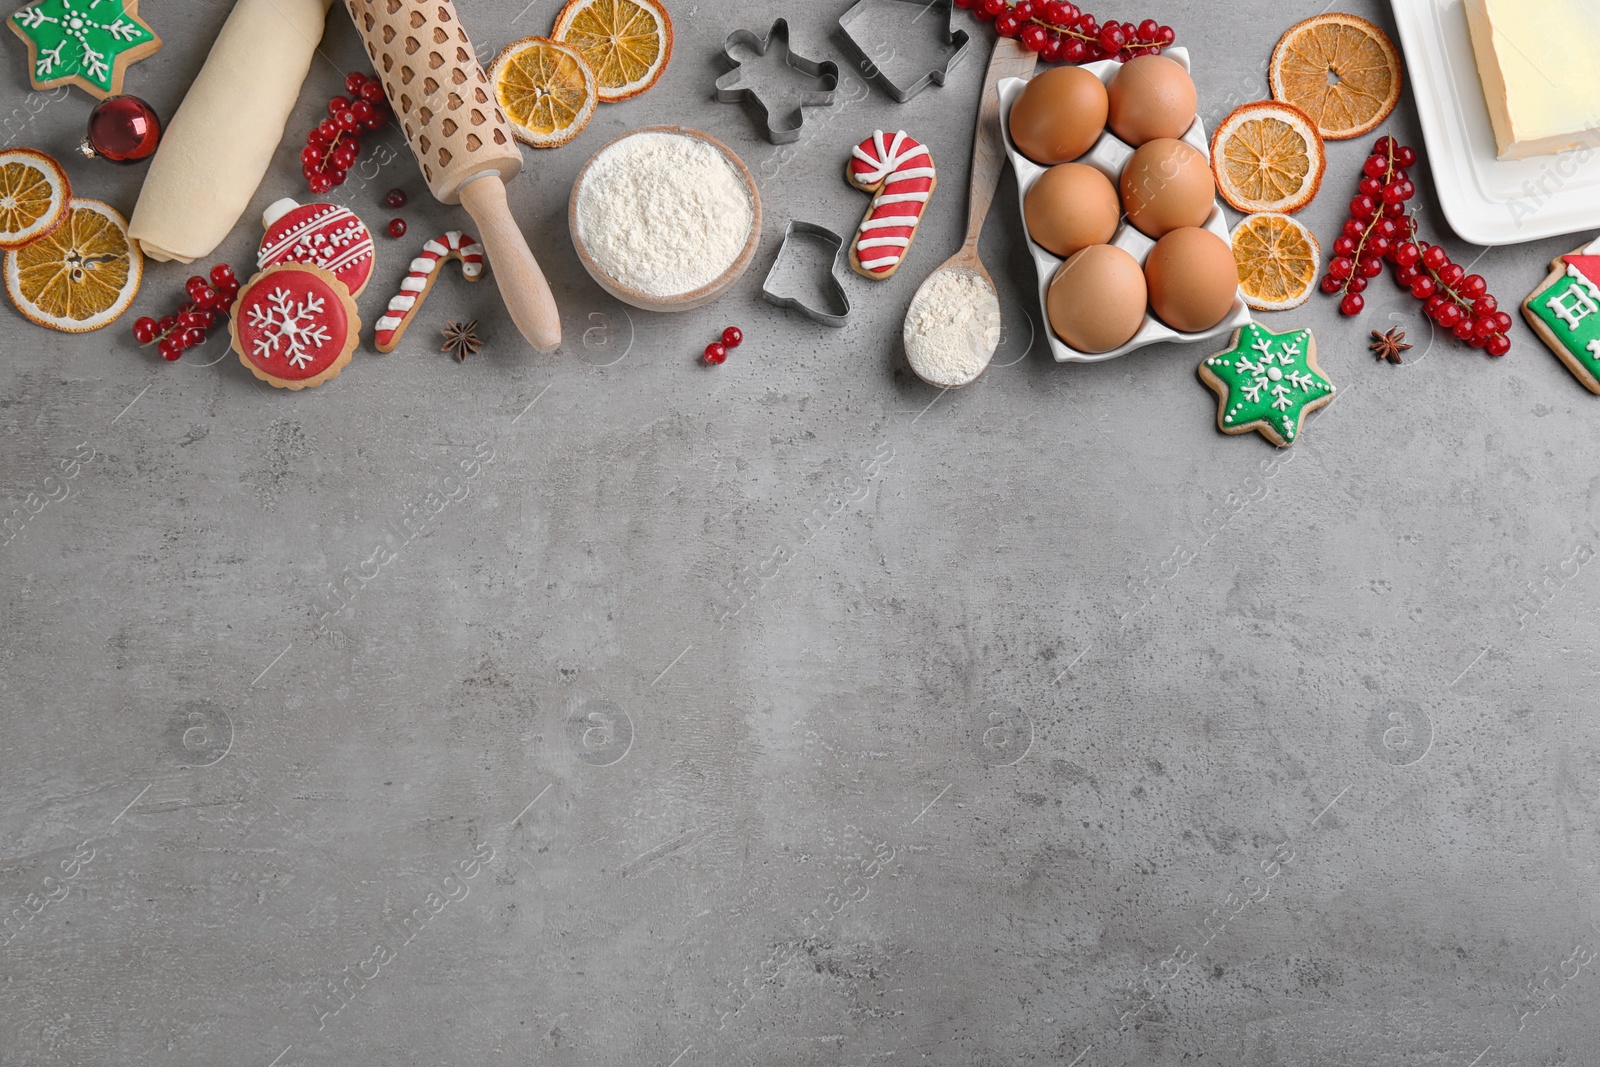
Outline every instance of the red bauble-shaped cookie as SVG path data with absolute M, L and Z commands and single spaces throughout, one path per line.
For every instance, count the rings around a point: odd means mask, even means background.
M 354 213 L 344 207 L 323 203 L 302 205 L 286 197 L 270 205 L 262 217 L 267 231 L 258 252 L 258 268 L 263 269 L 285 262 L 309 263 L 333 273 L 355 297 L 359 297 L 370 279 L 374 266 L 374 241 L 370 230 Z
M 234 349 L 253 375 L 275 387 L 295 390 L 318 385 L 340 374 L 358 344 L 361 326 L 356 306 L 345 286 L 331 273 L 311 264 L 285 263 L 270 267 L 251 279 L 239 294 L 231 310 L 230 332 Z

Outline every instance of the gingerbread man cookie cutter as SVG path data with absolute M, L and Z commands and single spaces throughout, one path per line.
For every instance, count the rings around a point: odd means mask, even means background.
M 881 87 L 897 102 L 904 104 L 933 84 L 944 85 L 952 71 L 965 56 L 971 45 L 971 37 L 966 31 L 953 29 L 954 0 L 860 0 L 839 18 L 838 24 L 843 41 L 858 60 L 858 69 Z M 912 24 L 930 16 L 940 17 L 942 43 L 947 53 L 942 66 L 930 68 L 910 83 L 898 80 L 883 67 L 898 55 L 897 39 L 870 32 L 865 24 L 874 16 L 895 9 L 907 9 L 906 17 Z
M 734 69 L 718 78 L 715 84 L 717 101 L 732 104 L 748 103 L 759 115 L 769 141 L 774 144 L 789 144 L 798 140 L 804 125 L 804 107 L 830 107 L 834 102 L 839 82 L 839 67 L 831 61 L 812 61 L 795 54 L 790 46 L 790 30 L 786 19 L 778 18 L 764 38 L 748 30 L 738 29 L 729 34 L 723 52 Z M 804 76 L 818 81 L 823 88 L 799 93 L 797 105 L 785 115 L 774 116 L 771 106 L 761 91 L 744 83 L 744 62 L 738 55 L 764 57 L 776 48 L 786 65 Z M 783 119 L 793 120 L 791 125 L 779 125 Z
M 847 243 L 839 234 L 820 225 L 793 219 L 788 225 L 780 250 L 763 284 L 762 294 L 766 300 L 778 307 L 797 311 L 813 321 L 825 326 L 839 328 L 845 326 L 851 311 L 851 304 L 843 280 L 850 271 L 846 265 Z M 836 301 L 835 307 L 819 306 L 804 298 L 790 295 L 779 287 L 780 269 L 797 238 L 812 238 L 833 247 L 834 254 L 829 273 L 829 291 Z

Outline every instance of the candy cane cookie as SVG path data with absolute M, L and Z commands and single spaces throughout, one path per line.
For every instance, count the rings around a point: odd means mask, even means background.
M 855 238 L 850 253 L 852 268 L 867 278 L 882 280 L 891 277 L 903 262 L 938 180 L 929 149 L 900 130 L 887 140 L 884 131 L 878 131 L 854 148 L 846 169 L 847 180 L 855 187 L 875 196 Z
M 378 351 L 387 353 L 397 347 L 410 322 L 439 277 L 441 263 L 454 259 L 461 261 L 463 277 L 473 283 L 483 274 L 484 260 L 476 240 L 470 235 L 457 231 L 450 231 L 437 238 L 427 241 L 418 257 L 412 261 L 408 276 L 402 281 L 399 293 L 390 301 L 386 314 L 376 322 L 374 342 Z

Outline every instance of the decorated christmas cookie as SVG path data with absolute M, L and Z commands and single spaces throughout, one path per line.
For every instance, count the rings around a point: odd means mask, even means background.
M 329 204 L 300 205 L 288 198 L 270 204 L 263 216 L 266 232 L 258 253 L 258 268 L 263 269 L 284 262 L 308 263 L 329 271 L 342 282 L 354 297 L 359 297 L 367 285 L 374 268 L 374 244 L 371 232 L 354 213 L 345 208 Z
M 230 336 L 243 364 L 258 378 L 276 387 L 294 390 L 316 386 L 340 374 L 358 343 L 361 326 L 355 304 L 346 289 L 332 274 L 311 264 L 284 263 L 270 267 L 250 280 L 240 293 L 231 311 Z
M 1218 428 L 1228 434 L 1239 434 L 1257 430 L 1278 447 L 1286 447 L 1296 440 L 1306 415 L 1332 401 L 1336 389 L 1317 366 L 1315 341 L 1309 329 L 1277 334 L 1252 323 L 1235 332 L 1231 349 L 1207 358 L 1197 367 L 1202 380 L 1219 395 Z
M 1589 391 L 1600 394 L 1600 239 L 1583 248 L 1555 260 L 1551 274 L 1523 303 L 1523 313 L 1532 328 Z
M 6 24 L 30 46 L 29 72 L 34 90 L 41 90 L 64 84 L 75 84 L 101 99 L 121 93 L 126 66 L 158 51 L 162 42 L 136 14 L 137 0 L 36 0 L 11 15 Z
M 874 194 L 872 204 L 856 235 L 850 254 L 852 268 L 867 278 L 881 280 L 891 277 L 903 262 L 937 182 L 936 170 L 927 148 L 901 131 L 886 140 L 884 131 L 878 131 L 854 148 L 846 172 L 847 181 L 860 190 Z
M 463 276 L 469 283 L 475 281 L 482 275 L 484 264 L 483 256 L 473 236 L 457 231 L 449 231 L 438 238 L 427 241 L 416 259 L 412 261 L 407 277 L 402 281 L 399 292 L 391 299 L 386 313 L 375 325 L 375 347 L 381 352 L 388 353 L 398 346 L 407 328 L 438 278 L 443 263 L 457 258 L 461 263 Z

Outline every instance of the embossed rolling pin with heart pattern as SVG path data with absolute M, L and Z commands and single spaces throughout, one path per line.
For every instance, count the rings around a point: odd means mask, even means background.
M 451 0 L 345 0 L 433 195 L 443 203 L 463 205 L 476 222 L 482 244 L 511 317 L 524 336 L 540 352 L 554 351 L 562 340 L 559 315 L 547 281 L 509 210 L 504 183 L 519 174 L 524 160 L 504 116 L 493 99 L 487 79 Z

